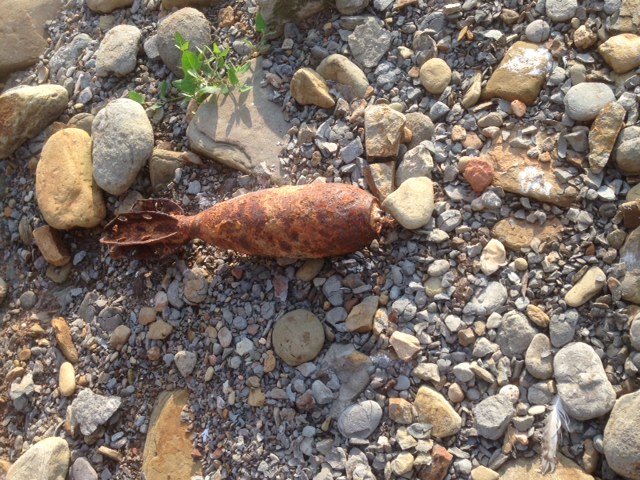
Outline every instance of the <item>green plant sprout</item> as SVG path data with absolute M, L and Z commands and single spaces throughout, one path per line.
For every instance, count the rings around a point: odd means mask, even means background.
M 230 48 L 221 48 L 216 42 L 210 47 L 199 48 L 197 54 L 189 50 L 189 42 L 176 32 L 176 45 L 182 51 L 181 64 L 184 77 L 173 82 L 173 86 L 186 98 L 200 103 L 212 97 L 216 97 L 220 94 L 227 95 L 236 88 L 242 93 L 250 90 L 251 86 L 240 81 L 239 76 L 249 70 L 251 64 L 247 62 L 237 66 L 229 58 Z

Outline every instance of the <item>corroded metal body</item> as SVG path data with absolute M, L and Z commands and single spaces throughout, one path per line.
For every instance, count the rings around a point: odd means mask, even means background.
M 145 200 L 137 207 L 142 210 L 120 215 L 106 226 L 107 233 L 100 241 L 111 246 L 111 254 L 115 259 L 127 255 L 138 257 L 157 257 L 172 253 L 191 239 L 198 238 L 215 246 L 254 256 L 301 258 L 317 258 L 342 255 L 362 248 L 380 235 L 382 228 L 393 221 L 384 217 L 378 201 L 374 196 L 354 186 L 334 183 L 316 183 L 311 185 L 274 188 L 246 194 L 220 203 L 193 216 L 185 216 L 176 204 L 167 200 Z

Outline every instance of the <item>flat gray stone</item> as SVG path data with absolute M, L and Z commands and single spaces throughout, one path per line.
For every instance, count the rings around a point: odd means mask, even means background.
M 551 349 L 551 344 L 549 339 L 544 333 L 538 333 L 533 338 L 526 352 L 525 359 L 525 365 L 528 372 L 534 377 L 541 380 L 547 380 L 553 376 L 553 355 Z
M 592 347 L 584 343 L 572 343 L 562 348 L 556 355 L 554 359 L 554 375 L 557 386 L 557 390 L 568 414 L 575 419 L 583 421 L 597 418 L 608 413 L 613 408 L 616 398 L 615 392 L 608 379 L 600 359 Z
M 473 298 L 467 303 L 463 309 L 463 315 L 473 315 L 485 317 L 492 313 L 506 302 L 507 298 L 507 290 L 500 282 L 495 281 L 489 283 L 484 289 L 477 291 Z
M 383 28 L 382 23 L 377 17 L 368 17 L 364 23 L 356 27 L 353 33 L 349 35 L 348 40 L 349 46 L 356 62 L 364 68 L 372 68 L 378 65 L 380 61 L 390 48 L 392 39 L 391 33 Z
M 609 103 L 615 101 L 615 96 L 613 91 L 607 84 L 598 82 L 584 82 L 570 88 L 564 98 L 565 111 L 570 118 L 577 121 L 590 121 L 596 118 L 599 112 Z
M 191 150 L 199 154 L 216 161 L 230 168 L 255 175 L 267 175 L 274 183 L 282 183 L 279 157 L 284 147 L 283 138 L 290 126 L 284 119 L 281 108 L 270 100 L 271 87 L 261 87 L 265 75 L 258 58 L 253 64 L 245 79 L 250 76 L 252 89 L 244 94 L 234 93 L 219 99 L 218 103 L 212 101 L 201 104 L 187 129 L 187 134 Z
M 577 0 L 546 0 L 546 14 L 553 22 L 564 22 L 571 19 L 575 15 L 578 4 Z
M 73 463 L 69 473 L 70 480 L 98 480 L 98 475 L 97 473 L 88 460 L 84 457 L 78 457 Z
M 498 330 L 498 334 L 496 340 L 503 354 L 509 357 L 524 354 L 529 346 L 533 338 L 537 332 L 535 328 L 531 325 L 526 316 L 519 312 L 513 310 L 503 314 L 501 325 Z

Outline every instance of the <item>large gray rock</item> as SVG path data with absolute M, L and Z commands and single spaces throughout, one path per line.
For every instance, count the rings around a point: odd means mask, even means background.
M 121 398 L 117 396 L 105 396 L 96 394 L 89 389 L 82 389 L 67 410 L 67 418 L 73 431 L 77 429 L 84 435 L 92 435 L 99 427 L 107 422 L 119 408 L 121 404 Z
M 243 79 L 250 77 L 252 89 L 244 94 L 233 93 L 227 97 L 221 96 L 217 102 L 211 101 L 201 104 L 187 129 L 187 136 L 191 150 L 206 157 L 217 161 L 230 168 L 258 175 L 267 175 L 276 183 L 282 183 L 279 157 L 284 147 L 283 138 L 289 127 L 283 117 L 280 107 L 270 101 L 271 88 L 260 86 L 265 74 L 258 61 L 252 64 L 252 71 Z
M 640 390 L 636 392 L 621 396 L 616 402 L 605 428 L 604 433 L 604 454 L 610 467 L 617 473 L 631 480 L 640 480 L 640 457 L 638 453 L 640 449 Z
M 537 379 L 546 380 L 553 376 L 553 355 L 551 349 L 551 344 L 549 339 L 544 333 L 538 333 L 533 338 L 526 352 L 525 359 L 525 365 L 528 372 Z
M 136 60 L 142 33 L 138 28 L 132 25 L 117 25 L 107 32 L 102 41 L 96 53 L 96 74 L 99 76 L 106 76 L 113 74 L 122 76 L 132 72 L 136 66 Z
M 507 290 L 500 282 L 495 281 L 489 283 L 486 287 L 481 290 L 477 290 L 475 295 L 465 306 L 463 310 L 463 315 L 468 315 L 486 317 L 495 311 L 505 303 L 507 299 Z
M 349 46 L 356 62 L 364 68 L 372 68 L 377 66 L 382 58 L 387 52 L 391 45 L 391 34 L 383 28 L 380 20 L 376 17 L 368 17 L 365 22 L 359 25 L 355 28 L 353 33 L 349 35 L 348 40 Z
M 2 12 L 2 20 L 0 20 L 0 79 L 15 71 L 21 70 L 36 63 L 40 55 L 44 54 L 47 44 L 44 22 L 56 19 L 61 8 L 62 0 L 3 0 L 0 5 Z
M 633 125 L 621 130 L 612 154 L 618 168 L 622 172 L 629 175 L 636 175 L 640 173 L 640 127 Z
M 529 346 L 532 340 L 537 332 L 528 320 L 526 316 L 514 310 L 505 313 L 502 318 L 501 326 L 500 326 L 496 340 L 503 354 L 509 357 L 524 354 Z
M 473 413 L 475 418 L 476 426 L 479 435 L 492 440 L 497 440 L 504 434 L 508 425 L 515 414 L 515 410 L 511 401 L 508 397 L 502 394 L 498 394 L 489 397 L 483 400 L 473 408 Z
M 202 12 L 190 7 L 183 8 L 168 16 L 160 23 L 155 43 L 160 56 L 165 64 L 176 76 L 181 77 L 183 76 L 181 65 L 182 53 L 176 45 L 176 33 L 180 33 L 185 40 L 189 42 L 190 50 L 196 53 L 198 48 L 202 48 L 206 46 L 210 46 L 212 42 L 209 22 Z
M 378 426 L 382 417 L 382 409 L 378 403 L 372 400 L 366 400 L 357 404 L 350 406 L 343 411 L 338 420 L 338 427 L 342 435 L 348 438 L 361 438 L 365 439 L 370 436 Z
M 10 89 L 0 95 L 0 159 L 8 158 L 21 144 L 39 133 L 61 115 L 67 107 L 68 95 L 66 88 L 56 85 L 42 85 L 40 86 L 21 86 Z
M 104 190 L 113 195 L 119 195 L 125 192 L 133 183 L 138 173 L 152 153 L 154 142 L 154 137 L 152 127 L 144 109 L 139 103 L 129 99 L 121 98 L 110 103 L 96 115 L 92 126 L 93 152 L 93 173 L 96 183 Z
M 615 392 L 606 375 L 601 360 L 590 345 L 583 343 L 572 343 L 562 348 L 555 356 L 553 364 L 555 378 L 558 392 L 568 414 L 575 419 L 583 421 L 599 417 L 606 414 L 613 408 L 616 398 Z
M 546 0 L 546 14 L 553 22 L 564 22 L 571 19 L 575 15 L 578 4 L 577 0 Z
M 66 441 L 59 437 L 48 437 L 31 446 L 25 453 L 20 456 L 16 462 L 12 465 L 7 473 L 7 480 L 65 480 L 67 475 L 70 459 L 70 452 L 69 447 Z

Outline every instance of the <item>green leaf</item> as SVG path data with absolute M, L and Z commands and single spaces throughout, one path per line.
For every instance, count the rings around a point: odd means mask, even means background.
M 182 55 L 181 64 L 182 62 L 182 69 L 185 74 L 188 74 L 194 77 L 198 75 L 200 71 L 202 64 L 201 60 L 197 56 L 197 55 L 190 51 L 185 51 Z
M 195 81 L 192 77 L 187 77 L 182 79 L 174 81 L 173 86 L 181 92 L 185 96 L 190 97 L 194 97 L 197 87 Z
M 239 88 L 240 93 L 244 93 L 249 91 L 252 89 L 252 85 L 242 84 Z
M 189 42 L 185 40 L 183 36 L 178 32 L 177 31 L 175 36 L 176 46 L 183 52 L 189 49 Z
M 162 81 L 160 85 L 160 94 L 161 98 L 166 98 L 167 95 L 169 90 L 169 85 L 167 81 L 165 80 L 166 81 Z
M 267 33 L 268 29 L 267 23 L 266 22 L 261 12 L 257 12 L 255 22 L 255 31 L 262 34 Z
M 127 97 L 132 100 L 140 104 L 144 104 L 145 102 L 145 95 L 142 94 L 138 92 L 133 91 L 129 91 Z
M 236 72 L 238 75 L 242 74 L 250 70 L 251 64 L 248 62 L 247 62 L 236 68 Z
M 236 70 L 231 64 L 228 68 L 227 72 L 227 76 L 229 81 L 232 86 L 236 86 L 239 84 L 239 80 L 237 75 Z

